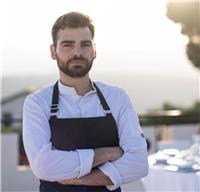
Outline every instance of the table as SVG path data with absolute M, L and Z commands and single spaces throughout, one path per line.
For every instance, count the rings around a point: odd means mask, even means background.
M 150 165 L 149 173 L 148 176 L 143 179 L 143 184 L 145 188 L 145 191 L 151 191 L 149 192 L 160 191 L 178 191 L 182 192 L 183 191 L 196 192 L 200 192 L 200 171 L 198 172 L 188 172 L 174 171 L 170 171 L 165 169 L 167 165 Z

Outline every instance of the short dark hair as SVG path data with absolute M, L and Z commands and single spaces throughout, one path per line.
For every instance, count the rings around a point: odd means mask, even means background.
M 59 17 L 54 24 L 52 28 L 52 34 L 53 44 L 56 45 L 57 43 L 57 34 L 60 29 L 65 29 L 67 27 L 71 28 L 88 27 L 91 33 L 93 40 L 94 34 L 94 26 L 92 22 L 92 19 L 87 15 L 83 14 L 79 12 L 72 12 L 65 14 Z

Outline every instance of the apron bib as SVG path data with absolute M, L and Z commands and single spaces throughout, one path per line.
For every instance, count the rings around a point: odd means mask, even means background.
M 93 149 L 101 147 L 108 147 L 119 146 L 119 141 L 116 123 L 113 117 L 109 107 L 104 97 L 98 87 L 94 84 L 95 87 L 102 106 L 105 112 L 105 116 L 96 117 L 76 118 L 57 118 L 56 114 L 58 110 L 59 93 L 58 86 L 58 81 L 54 86 L 52 99 L 51 112 L 51 116 L 49 120 L 50 127 L 51 131 L 51 139 L 52 145 L 55 149 L 60 150 L 67 151 L 79 149 Z M 104 186 L 67 185 L 63 185 L 56 182 L 52 182 L 40 180 L 40 192 L 107 192 L 111 191 Z M 120 186 L 118 189 L 114 190 L 114 192 L 121 192 Z

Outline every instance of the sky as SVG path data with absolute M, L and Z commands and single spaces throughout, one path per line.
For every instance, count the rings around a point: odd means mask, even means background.
M 2 90 L 3 96 L 12 94 L 31 86 L 48 84 L 57 79 L 58 72 L 56 62 L 51 59 L 49 47 L 52 42 L 51 35 L 51 28 L 57 18 L 63 14 L 72 11 L 79 11 L 84 13 L 90 15 L 94 22 L 96 30 L 95 41 L 97 49 L 97 55 L 91 73 L 92 80 L 97 80 L 123 87 L 127 91 L 131 98 L 137 111 L 142 113 L 149 109 L 158 108 L 166 101 L 179 106 L 191 106 L 193 102 L 200 98 L 200 72 L 190 63 L 185 52 L 187 42 L 188 38 L 181 34 L 181 26 L 166 18 L 166 4 L 167 0 L 47 0 L 7 0 L 0 3 L 0 16 L 2 27 L 0 31 L 1 45 L 2 50 L 0 56 L 1 67 L 0 71 L 3 82 Z
M 185 46 L 188 40 L 186 36 L 181 35 L 181 29 L 180 25 L 174 23 L 165 17 L 166 7 L 166 0 L 77 0 L 52 0 L 46 1 L 42 0 L 6 0 L 1 3 L 2 22 L 4 29 L 0 31 L 3 44 L 2 57 L 2 75 L 7 76 L 37 74 L 48 74 L 57 73 L 56 63 L 51 59 L 50 55 L 49 46 L 52 42 L 51 37 L 51 29 L 53 24 L 58 17 L 66 12 L 75 11 L 79 11 L 90 15 L 93 19 L 96 29 L 95 41 L 97 46 L 97 58 L 94 63 L 92 73 L 101 72 L 119 72 L 140 74 L 184 76 L 195 77 L 199 75 L 198 71 L 189 62 L 185 53 Z

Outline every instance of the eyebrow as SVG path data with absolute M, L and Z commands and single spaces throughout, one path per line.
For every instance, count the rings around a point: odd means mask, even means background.
M 72 44 L 76 42 L 75 41 L 69 40 L 63 40 L 63 42 L 62 40 L 60 44 L 62 44 L 60 45 L 68 43 Z
M 83 43 L 91 43 L 92 45 L 92 41 L 90 40 L 84 40 L 80 42 Z
M 60 44 L 62 44 L 60 45 L 65 44 L 67 43 L 72 44 L 76 42 L 72 40 L 63 40 L 63 42 L 62 40 Z M 80 42 L 82 43 L 80 44 L 85 43 L 91 43 L 92 45 L 92 40 L 84 40 Z

